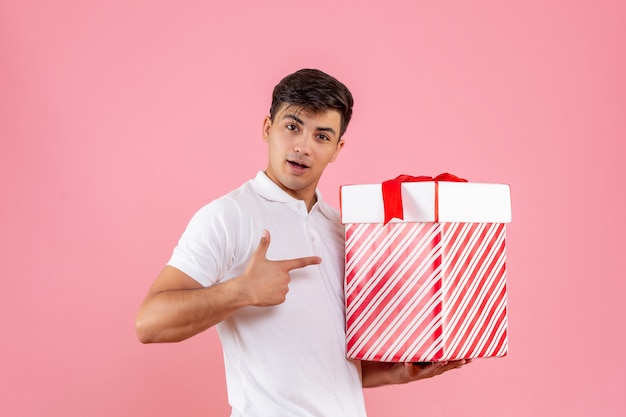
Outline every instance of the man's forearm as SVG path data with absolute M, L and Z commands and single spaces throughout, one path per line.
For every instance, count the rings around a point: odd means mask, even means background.
M 390 375 L 390 369 L 393 363 L 361 361 L 362 377 L 362 386 L 365 388 L 369 388 L 391 384 Z
M 231 280 L 208 288 L 165 290 L 153 295 L 143 303 L 136 317 L 135 327 L 138 338 L 143 343 L 179 342 L 193 336 L 211 327 L 225 319 L 238 309 L 248 304 L 241 293 L 240 288 L 235 281 Z

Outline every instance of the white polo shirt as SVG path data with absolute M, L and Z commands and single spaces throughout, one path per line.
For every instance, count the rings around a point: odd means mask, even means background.
M 252 417 L 311 416 L 346 417 L 366 415 L 361 384 L 359 363 L 346 359 L 343 280 L 344 272 L 344 231 L 337 211 L 323 202 L 319 191 L 315 206 L 308 213 L 305 203 L 288 195 L 260 171 L 256 177 L 235 190 L 203 207 L 194 215 L 181 238 L 168 264 L 181 270 L 206 287 L 241 275 L 258 245 L 264 228 L 270 231 L 271 239 L 267 259 L 281 260 L 315 255 L 321 257 L 323 263 L 290 271 L 291 281 L 285 303 L 270 307 L 244 307 L 216 326 L 223 347 L 229 400 L 232 407 L 232 417 Z

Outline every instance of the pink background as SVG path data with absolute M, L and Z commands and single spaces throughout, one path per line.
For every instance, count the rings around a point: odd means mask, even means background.
M 624 416 L 623 390 L 626 385 L 624 261 L 626 156 L 626 3 L 622 1 L 345 1 L 329 0 L 312 3 L 269 1 L 140 1 L 0 0 L 0 260 L 3 274 L 0 295 L 0 416 L 224 416 L 228 413 L 220 347 L 214 329 L 180 344 L 142 346 L 135 340 L 133 316 L 150 284 L 165 262 L 190 216 L 200 206 L 245 181 L 265 166 L 266 148 L 261 138 L 261 123 L 269 108 L 271 89 L 282 76 L 302 67 L 318 67 L 338 77 L 351 88 L 356 98 L 355 117 L 345 137 L 347 146 L 320 184 L 325 197 L 336 206 L 340 184 L 379 181 L 401 174 L 432 175 L 447 171 L 480 182 L 505 182 L 513 188 L 513 223 L 508 227 L 509 357 L 481 360 L 459 371 L 409 385 L 366 390 L 369 416 Z M 313 367 L 317 358 L 302 358 Z

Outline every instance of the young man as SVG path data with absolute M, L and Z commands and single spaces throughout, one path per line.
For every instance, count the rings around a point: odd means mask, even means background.
M 351 118 L 353 101 L 350 91 L 336 79 L 318 70 L 304 69 L 285 77 L 274 89 L 270 114 L 263 122 L 263 137 L 269 147 L 267 168 L 237 189 L 203 207 L 192 218 L 170 260 L 150 289 L 136 317 L 136 331 L 141 343 L 172 342 L 186 339 L 215 325 L 223 347 L 229 400 L 233 416 L 343 416 L 365 416 L 362 387 L 408 382 L 433 376 L 463 365 L 465 360 L 421 367 L 411 364 L 390 364 L 346 360 L 343 285 L 344 263 L 344 234 L 338 212 L 323 201 L 317 186 L 324 169 L 337 158 L 344 145 L 342 137 Z

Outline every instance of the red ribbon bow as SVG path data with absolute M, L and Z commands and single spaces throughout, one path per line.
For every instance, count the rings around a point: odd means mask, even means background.
M 438 221 L 438 181 L 461 182 L 467 182 L 467 180 L 448 173 L 443 173 L 435 177 L 425 176 L 418 176 L 400 175 L 394 179 L 382 182 L 382 189 L 385 217 L 384 224 L 387 224 L 391 219 L 396 218 L 403 220 L 403 208 L 401 190 L 401 184 L 405 182 L 414 182 L 435 181 L 435 222 Z

